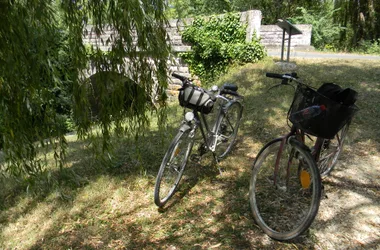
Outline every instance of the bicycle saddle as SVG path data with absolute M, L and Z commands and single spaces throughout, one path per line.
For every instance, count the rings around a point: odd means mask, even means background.
M 235 91 L 235 93 L 238 89 L 238 86 L 237 86 L 234 84 L 229 83 L 225 83 L 224 85 L 223 83 L 222 89 L 226 89 L 228 90 Z

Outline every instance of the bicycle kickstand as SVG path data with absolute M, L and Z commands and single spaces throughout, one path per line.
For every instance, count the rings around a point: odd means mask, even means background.
M 223 171 L 222 170 L 219 166 L 219 162 L 218 158 L 215 153 L 216 152 L 213 152 L 213 156 L 216 164 L 218 168 L 220 175 L 223 175 Z

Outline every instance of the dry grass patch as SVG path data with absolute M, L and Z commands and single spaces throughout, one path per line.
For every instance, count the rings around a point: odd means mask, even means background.
M 322 201 L 318 217 L 306 234 L 291 242 L 277 242 L 266 236 L 255 224 L 251 215 L 248 198 L 250 170 L 254 159 L 262 146 L 270 140 L 284 133 L 288 128 L 285 117 L 294 91 L 288 87 L 267 90 L 277 82 L 264 77 L 266 71 L 281 72 L 271 61 L 236 68 L 221 80 L 238 84 L 241 93 L 245 95 L 245 105 L 244 120 L 240 130 L 237 144 L 231 153 L 219 166 L 225 171 L 220 175 L 217 167 L 213 164 L 211 154 L 206 154 L 200 164 L 191 163 L 187 168 L 179 190 L 165 209 L 159 210 L 153 203 L 153 191 L 156 174 L 165 151 L 177 129 L 182 114 L 177 105 L 169 105 L 169 122 L 165 130 L 152 129 L 137 143 L 127 138 L 114 138 L 115 154 L 107 165 L 92 156 L 90 144 L 69 137 L 69 148 L 68 163 L 60 181 L 48 188 L 40 196 L 26 191 L 27 185 L 21 184 L 8 185 L 1 195 L 6 201 L 0 211 L 0 248 L 9 249 L 223 249 L 349 249 L 357 248 L 374 249 L 379 245 L 379 206 L 380 112 L 380 62 L 366 61 L 312 60 L 297 60 L 299 75 L 318 87 L 323 82 L 334 81 L 358 90 L 360 97 L 358 104 L 360 110 L 354 120 L 349 133 L 350 139 L 335 170 L 324 182 L 328 198 Z M 55 166 L 51 165 L 50 170 L 56 175 Z M 6 184 L 6 179 L 0 182 Z

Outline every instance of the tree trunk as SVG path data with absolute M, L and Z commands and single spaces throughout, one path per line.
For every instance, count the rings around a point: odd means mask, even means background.
M 376 19 L 375 14 L 376 14 L 374 6 L 374 1 L 372 0 L 368 0 L 368 16 L 366 25 L 367 27 L 367 39 L 373 40 L 371 39 L 376 39 Z

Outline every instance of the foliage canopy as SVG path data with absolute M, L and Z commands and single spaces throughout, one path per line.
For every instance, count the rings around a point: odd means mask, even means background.
M 87 80 L 88 76 L 86 70 L 90 64 L 94 67 L 94 72 L 118 72 L 122 77 L 112 80 L 112 89 L 117 90 L 125 89 L 125 81 L 138 85 L 144 96 L 158 103 L 165 100 L 166 72 L 169 50 L 166 39 L 164 8 L 164 0 L 105 1 L 99 0 L 48 1 L 0 0 L 0 96 L 3 150 L 8 163 L 4 168 L 16 175 L 24 173 L 33 174 L 43 169 L 43 161 L 37 157 L 39 149 L 45 147 L 47 142 L 54 148 L 54 156 L 58 164 L 62 167 L 66 147 L 65 134 L 66 130 L 57 108 L 62 107 L 60 94 L 64 92 L 71 98 L 72 108 L 72 116 L 79 134 L 83 137 L 90 135 L 92 125 L 99 125 L 104 141 L 103 148 L 108 148 L 110 134 L 114 127 L 117 132 L 138 132 L 140 127 L 148 124 L 146 111 L 155 110 L 155 106 L 147 104 L 147 100 L 139 96 L 129 96 L 134 104 L 132 111 L 125 106 L 125 96 L 131 94 L 124 91 L 102 91 L 108 88 L 110 84 L 107 75 L 95 86 L 100 89 L 96 97 L 99 102 L 99 115 L 95 121 L 91 116 L 91 94 L 92 82 Z M 83 40 L 84 32 L 88 24 L 92 24 L 92 28 L 96 34 L 101 34 L 106 24 L 112 26 L 117 35 L 110 41 L 110 50 L 106 53 L 96 47 L 91 50 L 86 49 Z
M 226 12 L 237 11 L 245 11 L 255 9 L 261 11 L 263 16 L 262 24 L 275 24 L 278 19 L 287 19 L 296 20 L 304 22 L 311 21 L 318 31 L 313 33 L 313 45 L 322 49 L 327 48 L 331 48 L 339 50 L 356 50 L 361 47 L 370 51 L 378 51 L 378 47 L 377 42 L 380 37 L 380 1 L 370 0 L 363 1 L 357 0 L 322 0 L 320 1 L 310 0 L 232 0 L 228 1 L 224 0 L 169 0 L 169 7 L 168 12 L 171 17 L 178 18 L 191 17 L 201 15 L 221 14 Z M 328 39 L 324 43 L 321 39 Z
M 317 48 L 323 49 L 326 48 L 330 48 L 339 41 L 340 34 L 343 28 L 334 24 L 332 18 L 334 14 L 337 10 L 330 9 L 323 12 L 311 12 L 302 7 L 297 9 L 300 11 L 300 15 L 296 16 L 297 17 L 291 19 L 292 23 L 297 23 L 312 24 L 312 44 Z

